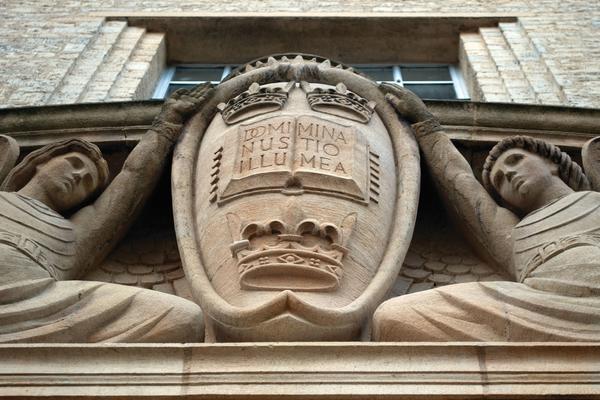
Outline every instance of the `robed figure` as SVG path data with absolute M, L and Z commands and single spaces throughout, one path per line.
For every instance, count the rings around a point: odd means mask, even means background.
M 437 120 L 414 94 L 397 86 L 383 85 L 389 100 L 401 116 L 412 123 L 418 142 L 436 186 L 447 207 L 480 254 L 511 275 L 515 282 L 476 282 L 453 285 L 393 299 L 381 305 L 374 316 L 374 339 L 388 341 L 596 341 L 600 339 L 600 193 L 589 190 L 589 182 L 580 167 L 555 146 L 541 140 L 523 136 L 505 138 L 490 151 L 483 168 L 482 185 L 474 176 L 470 166 L 446 136 Z
M 149 130 L 129 155 L 121 171 L 108 186 L 109 174 L 107 164 L 96 146 L 83 140 L 73 139 L 51 144 L 31 153 L 6 176 L 0 194 L 0 343 L 21 342 L 199 342 L 204 336 L 201 310 L 196 304 L 178 297 L 145 289 L 101 282 L 75 280 L 100 263 L 122 238 L 155 186 L 186 118 L 201 107 L 211 92 L 210 86 L 203 85 L 190 92 L 178 92 L 165 102 L 162 111 Z M 14 146 L 7 145 L 5 136 L 3 160 L 14 159 Z

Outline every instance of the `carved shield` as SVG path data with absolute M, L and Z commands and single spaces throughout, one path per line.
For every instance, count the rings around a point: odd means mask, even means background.
M 217 87 L 215 98 L 189 122 L 175 151 L 173 166 L 173 200 L 177 237 L 185 271 L 194 295 L 206 314 L 209 340 L 234 341 L 350 340 L 359 338 L 373 311 L 394 283 L 411 238 L 416 212 L 420 180 L 418 150 L 409 128 L 401 123 L 374 82 L 342 66 L 299 56 L 292 60 L 285 57 L 254 63 Z

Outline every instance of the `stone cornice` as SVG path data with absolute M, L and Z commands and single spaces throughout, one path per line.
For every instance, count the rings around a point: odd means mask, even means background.
M 580 148 L 589 138 L 600 135 L 600 110 L 595 109 L 509 104 L 446 101 L 428 101 L 427 104 L 440 119 L 452 139 L 474 144 L 491 144 L 507 136 L 522 134 L 542 138 L 560 146 L 571 148 Z M 0 134 L 7 134 L 16 138 L 20 145 L 25 148 L 35 148 L 54 141 L 74 137 L 84 138 L 100 145 L 135 143 L 151 124 L 152 120 L 159 112 L 162 101 L 140 101 L 134 102 L 83 104 L 5 109 L 0 109 Z
M 27 399 L 53 397 L 119 399 L 123 398 L 160 399 L 172 396 L 188 396 L 195 399 L 218 397 L 232 399 L 285 394 L 287 398 L 301 399 L 328 398 L 378 398 L 411 399 L 415 398 L 440 399 L 454 398 L 469 399 L 487 396 L 495 398 L 527 399 L 566 396 L 571 399 L 600 397 L 600 346 L 588 343 L 352 343 L 173 344 L 118 345 L 46 344 L 0 345 L 0 394 Z

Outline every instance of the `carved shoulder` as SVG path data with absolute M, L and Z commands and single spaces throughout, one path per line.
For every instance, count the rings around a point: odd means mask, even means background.
M 0 186 L 7 175 L 14 166 L 18 158 L 20 151 L 18 144 L 14 138 L 4 135 L 0 135 Z

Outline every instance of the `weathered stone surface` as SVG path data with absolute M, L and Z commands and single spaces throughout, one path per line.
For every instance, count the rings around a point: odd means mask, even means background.
M 478 265 L 473 266 L 471 270 L 475 275 L 482 276 L 486 276 L 491 275 L 494 271 L 490 266 L 482 264 L 478 264 Z
M 247 65 L 216 88 L 220 112 L 210 120 L 204 112 L 191 120 L 176 148 L 172 173 L 175 224 L 184 267 L 193 295 L 204 305 L 210 332 L 216 341 L 261 341 L 356 340 L 361 334 L 372 308 L 383 299 L 393 285 L 409 245 L 412 232 L 410 219 L 415 218 L 419 183 L 418 153 L 411 135 L 399 121 L 374 82 L 333 61 L 299 56 L 266 58 Z M 295 81 L 278 74 L 284 69 Z
M 479 344 L 430 344 L 382 343 L 375 344 L 341 343 L 284 344 L 280 343 L 242 344 L 189 345 L 171 344 L 81 346 L 77 345 L 54 347 L 46 345 L 0 345 L 1 371 L 0 391 L 7 396 L 21 398 L 70 397 L 75 398 L 114 397 L 169 398 L 180 396 L 183 389 L 187 396 L 232 399 L 268 397 L 275 393 L 305 399 L 336 398 L 370 399 L 380 397 L 444 399 L 497 397 L 502 398 L 540 398 L 542 393 L 551 393 L 550 398 L 592 398 L 600 396 L 600 379 L 598 372 L 599 347 L 591 344 L 556 344 L 538 343 L 516 344 L 495 343 Z M 246 378 L 243 385 L 233 384 L 242 376 Z M 246 362 L 249 354 L 253 362 Z
M 233 1 L 196 4 L 178 1 L 146 3 L 140 0 L 120 4 L 117 10 L 112 3 L 86 1 L 61 4 L 28 0 L 6 3 L 3 14 L 5 18 L 0 33 L 8 44 L 2 52 L 0 70 L 7 78 L 0 91 L 0 100 L 3 107 L 46 104 L 74 74 L 82 83 L 65 91 L 65 100 L 80 97 L 80 101 L 104 101 L 107 97 L 107 85 L 116 85 L 111 97 L 115 99 L 137 99 L 148 85 L 127 65 L 131 62 L 147 66 L 145 77 L 154 75 L 153 65 L 162 47 L 146 40 L 147 33 L 139 40 L 130 30 L 144 27 L 128 27 L 119 36 L 112 26 L 118 21 L 108 21 L 92 13 L 117 12 L 124 16 L 134 13 L 156 12 L 179 13 L 263 13 L 268 16 L 271 12 L 344 14 L 349 13 L 360 16 L 371 13 L 428 15 L 424 21 L 433 27 L 440 26 L 435 17 L 451 14 L 467 16 L 498 15 L 519 17 L 517 21 L 502 22 L 496 26 L 486 25 L 481 32 L 460 33 L 460 47 L 452 56 L 461 55 L 461 70 L 468 71 L 466 79 L 471 88 L 471 97 L 476 100 L 508 102 L 530 101 L 534 103 L 588 106 L 598 106 L 598 72 L 594 56 L 597 52 L 596 23 L 597 6 L 594 2 L 575 0 L 562 1 L 549 0 L 533 3 L 522 0 L 507 2 L 457 1 L 419 3 L 368 1 L 308 1 L 296 4 L 277 1 Z M 359 31 L 352 38 L 352 42 L 363 41 L 367 32 Z M 519 74 L 507 75 L 509 68 L 517 64 Z M 528 89 L 524 92 L 511 90 L 515 84 Z M 390 54 L 385 54 L 373 62 L 390 59 Z M 317 53 L 321 50 L 312 43 L 311 50 Z M 232 28 L 223 24 L 221 34 Z M 107 50 L 102 45 L 106 40 L 112 47 Z M 360 46 L 362 52 L 367 52 L 368 44 Z M 457 37 L 445 39 L 456 44 Z M 225 57 L 223 46 L 216 46 Z M 330 19 L 321 26 L 332 25 Z M 496 73 L 491 77 L 482 78 L 489 73 Z M 221 62 L 240 62 L 230 59 Z M 205 61 L 198 59 L 185 62 Z
M 557 147 L 541 140 L 523 136 L 503 139 L 492 148 L 483 166 L 482 185 L 475 178 L 469 165 L 444 134 L 438 122 L 415 95 L 401 88 L 388 85 L 389 99 L 403 117 L 412 122 L 422 151 L 442 198 L 480 254 L 485 254 L 516 281 L 507 283 L 498 273 L 480 277 L 480 281 L 446 286 L 389 300 L 382 304 L 375 313 L 373 335 L 375 340 L 392 341 L 540 341 L 598 341 L 600 327 L 599 298 L 600 215 L 596 211 L 600 205 L 600 193 L 589 191 L 590 185 L 581 168 Z M 435 273 L 432 280 L 449 281 L 449 276 Z M 451 266 L 446 271 L 466 272 L 470 267 L 458 268 Z M 472 270 L 477 275 L 484 269 L 477 265 Z M 441 261 L 454 261 L 454 257 L 443 257 Z
M 164 282 L 164 283 L 160 283 L 153 286 L 152 289 L 161 292 L 171 294 L 175 294 L 175 291 L 171 282 Z
M 0 154 L 2 154 L 2 158 L 0 160 L 0 184 L 6 176 L 14 166 L 18 158 L 19 154 L 19 147 L 15 139 L 9 136 L 0 135 Z
M 416 283 L 412 285 L 411 286 L 409 290 L 410 293 L 414 293 L 419 292 L 424 290 L 428 290 L 433 288 L 435 284 L 434 282 L 422 282 L 420 283 Z
M 450 275 L 439 273 L 435 273 L 431 276 L 431 280 L 435 283 L 442 284 L 446 284 L 451 282 L 453 277 Z
M 454 275 L 457 275 L 464 274 L 470 271 L 471 268 L 469 266 L 462 264 L 453 264 L 447 266 L 447 271 Z
M 438 272 L 442 271 L 446 268 L 446 264 L 442 262 L 434 261 L 429 261 L 424 264 L 425 268 L 431 271 Z
M 200 341 L 204 335 L 201 310 L 196 304 L 168 294 L 109 283 L 72 280 L 98 265 L 121 239 L 156 184 L 173 143 L 180 132 L 184 118 L 205 103 L 210 88 L 203 86 L 185 96 L 180 93 L 168 100 L 154 125 L 129 155 L 121 171 L 110 183 L 108 166 L 99 149 L 91 143 L 78 139 L 69 139 L 47 145 L 27 155 L 1 182 L 0 203 L 0 217 L 3 221 L 0 230 L 0 295 L 2 302 L 0 309 L 0 342 L 169 342 Z M 141 265 L 126 265 L 116 261 L 92 273 L 91 278 L 149 287 L 164 281 L 163 274 L 153 273 L 153 268 Z M 9 148 L 0 157 L 12 157 L 14 152 Z M 91 205 L 85 204 L 95 197 Z
M 413 252 L 408 251 L 407 255 L 404 260 L 404 265 L 405 265 L 412 268 L 420 268 L 423 264 L 425 261 L 425 259 L 419 255 Z
M 267 344 L 191 345 L 120 345 L 51 347 L 47 345 L 30 345 L 26 348 L 8 345 L 0 346 L 0 355 L 3 359 L 1 389 L 7 396 L 106 397 L 127 397 L 133 394 L 142 397 L 172 397 L 180 395 L 182 384 L 189 396 L 204 397 L 238 398 L 268 396 L 275 392 L 301 398 L 350 397 L 360 399 L 379 397 L 425 397 L 438 400 L 454 397 L 539 397 L 541 392 L 569 398 L 595 397 L 600 394 L 597 370 L 598 347 L 588 344 L 551 345 L 543 343 L 458 345 L 384 343 L 374 344 L 333 344 L 329 343 L 293 344 L 271 343 Z M 239 354 L 252 354 L 253 362 L 239 362 Z M 243 385 L 231 385 L 241 375 L 249 380 Z M 112 378 L 119 376 L 119 383 Z M 41 361 L 33 364 L 32 359 Z
M 127 271 L 132 274 L 137 275 L 148 274 L 152 272 L 153 272 L 154 268 L 152 266 L 144 265 L 131 265 L 127 267 Z
M 432 273 L 423 269 L 412 269 L 408 268 L 410 269 L 404 269 L 402 272 L 403 275 L 410 278 L 419 279 L 421 280 L 427 278 Z
M 453 283 L 465 283 L 478 281 L 478 277 L 472 274 L 463 274 L 465 275 L 460 275 L 455 277 Z M 504 280 L 501 276 L 500 278 L 496 280 Z

